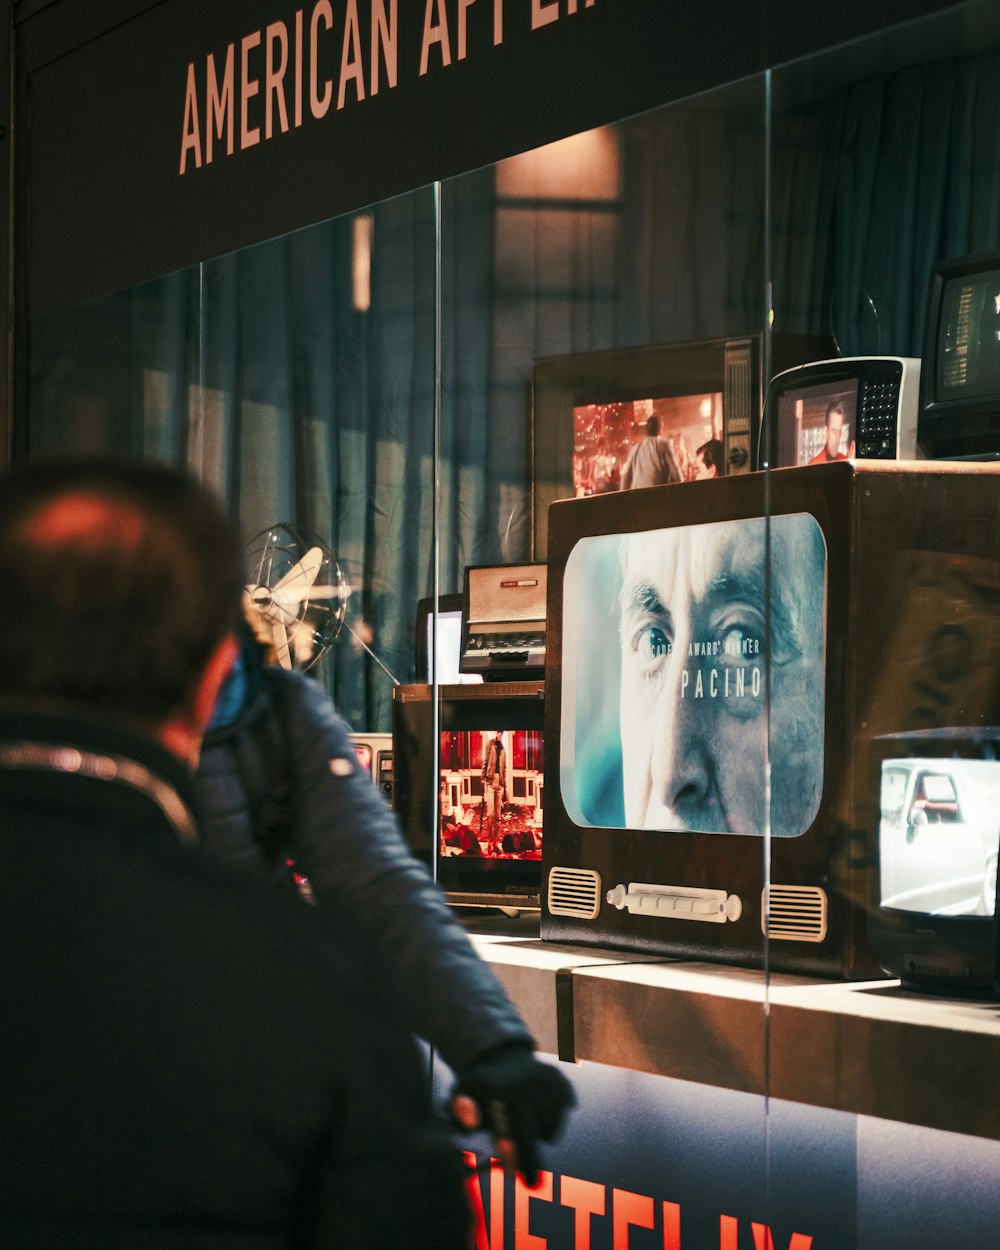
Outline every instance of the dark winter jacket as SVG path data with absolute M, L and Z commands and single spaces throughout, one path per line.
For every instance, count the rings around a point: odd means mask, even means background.
M 426 1107 L 425 1074 L 409 1031 L 378 996 L 377 979 L 350 927 L 232 869 L 190 841 L 193 797 L 186 771 L 154 742 L 94 719 L 0 710 L 0 1056 L 0 1244 L 23 1250 L 283 1250 L 341 1246 L 377 1250 L 419 1245 L 459 1250 L 467 1244 L 469 1219 L 460 1154 Z
M 243 860 L 266 860 L 280 871 L 288 857 L 308 880 L 321 913 L 337 913 L 374 955 L 382 977 L 416 1033 L 432 1044 L 454 1071 L 511 1040 L 533 1045 L 531 1036 L 489 966 L 480 959 L 426 868 L 411 855 L 386 799 L 358 763 L 346 724 L 323 689 L 311 677 L 269 666 L 256 676 L 252 672 L 241 711 L 228 726 L 213 729 L 206 738 L 197 779 L 206 843 L 215 850 Z M 275 756 L 267 762 L 260 758 L 260 742 Z

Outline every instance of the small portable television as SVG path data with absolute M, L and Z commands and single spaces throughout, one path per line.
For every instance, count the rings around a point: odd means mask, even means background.
M 533 382 L 532 444 L 534 553 L 544 559 L 547 539 L 545 515 L 553 500 L 601 495 L 619 491 L 630 454 L 653 431 L 671 446 L 671 458 L 681 481 L 747 474 L 755 468 L 765 384 L 763 340 L 759 333 L 535 360 Z M 832 345 L 827 337 L 773 334 L 770 341 L 771 369 L 778 370 L 829 355 Z
M 462 609 L 462 631 L 459 667 L 462 674 L 476 676 L 487 681 L 534 680 L 543 678 L 545 668 L 547 567 L 543 562 L 515 565 L 471 566 L 465 569 Z
M 359 764 L 371 777 L 391 802 L 393 787 L 392 733 L 351 733 L 351 737 Z
M 873 739 L 866 747 L 863 821 L 876 830 L 877 879 L 868 928 L 872 946 L 882 968 L 908 985 L 950 994 L 981 994 L 993 991 L 996 930 L 997 861 L 1000 848 L 1000 727 L 921 730 Z
M 487 682 L 476 685 L 401 685 L 393 691 L 394 807 L 412 852 L 430 867 L 452 905 L 538 910 L 542 859 L 545 770 L 544 731 L 544 682 L 533 682 Z
M 1000 250 L 943 260 L 934 265 L 930 282 L 925 323 L 918 440 L 928 457 L 948 459 L 1000 459 Z
M 912 459 L 923 456 L 917 445 L 917 424 L 921 363 L 919 359 L 888 356 L 847 357 L 804 364 L 775 374 L 768 386 L 758 459 L 759 467 L 791 467 L 857 458 Z
M 549 518 L 549 653 L 546 680 L 547 793 L 541 924 L 542 938 L 852 980 L 885 975 L 868 942 L 867 916 L 874 888 L 876 821 L 868 818 L 870 792 L 862 763 L 867 740 L 916 728 L 967 727 L 1000 721 L 1000 636 L 994 624 L 999 596 L 996 520 L 1000 467 L 857 459 L 553 503 Z

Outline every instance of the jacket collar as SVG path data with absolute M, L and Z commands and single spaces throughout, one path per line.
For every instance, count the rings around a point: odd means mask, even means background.
M 43 777 L 52 782 L 61 777 L 104 783 L 145 796 L 162 814 L 182 841 L 197 841 L 193 781 L 186 766 L 139 726 L 130 727 L 96 710 L 76 705 L 41 704 L 0 700 L 0 790 L 5 777 Z

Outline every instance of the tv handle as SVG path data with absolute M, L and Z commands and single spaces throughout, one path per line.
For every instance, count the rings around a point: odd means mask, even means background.
M 721 924 L 738 921 L 743 911 L 742 899 L 721 889 L 630 882 L 627 888 L 622 883 L 607 891 L 606 902 L 620 910 L 627 909 L 630 914 L 643 914 Z

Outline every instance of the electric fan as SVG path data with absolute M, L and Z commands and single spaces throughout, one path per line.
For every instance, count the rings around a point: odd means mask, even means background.
M 317 537 L 286 522 L 280 522 L 257 534 L 247 545 L 248 582 L 244 594 L 244 612 L 258 640 L 273 648 L 277 662 L 287 669 L 308 670 L 320 661 L 336 640 L 344 622 L 350 590 L 332 553 Z

